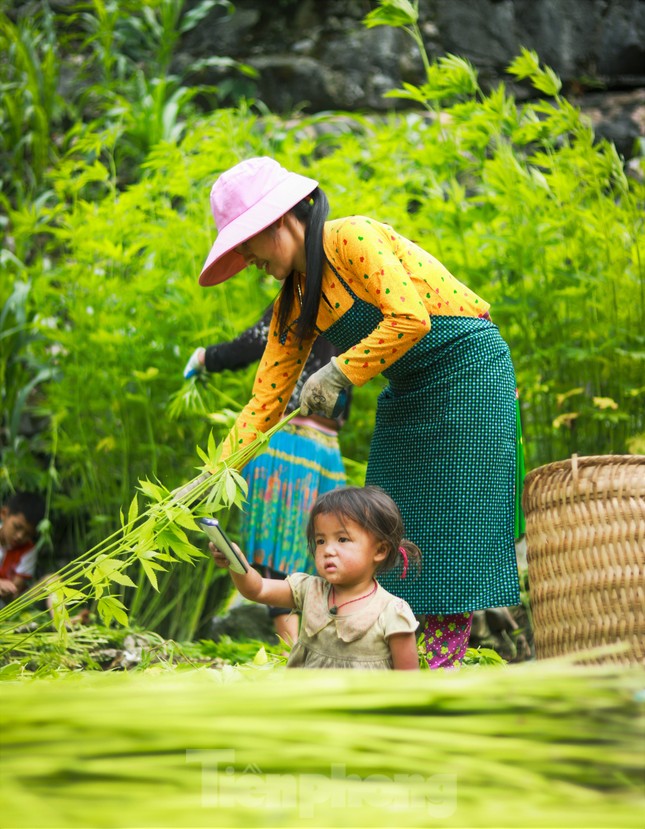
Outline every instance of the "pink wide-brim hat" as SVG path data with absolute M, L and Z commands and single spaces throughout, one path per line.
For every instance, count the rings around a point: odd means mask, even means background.
M 318 186 L 318 182 L 310 178 L 288 171 L 273 159 L 266 157 L 257 157 L 242 161 L 222 174 L 212 186 L 210 198 L 211 208 L 218 234 L 200 274 L 199 285 L 204 286 L 219 284 L 245 268 L 247 262 L 234 249 L 271 225 L 298 203 L 312 193 Z

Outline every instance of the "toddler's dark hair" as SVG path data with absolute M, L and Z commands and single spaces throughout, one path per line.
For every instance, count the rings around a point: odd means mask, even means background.
M 32 527 L 35 529 L 45 516 L 45 502 L 42 496 L 35 492 L 16 492 L 7 499 L 4 504 L 10 514 L 16 515 L 21 513 Z
M 398 507 L 389 495 L 378 486 L 353 487 L 349 486 L 339 488 L 326 493 L 318 498 L 312 509 L 307 526 L 307 537 L 309 552 L 315 554 L 315 542 L 314 521 L 317 516 L 323 514 L 331 514 L 354 522 L 375 536 L 379 542 L 385 542 L 388 548 L 388 556 L 378 565 L 377 572 L 385 572 L 405 562 L 399 548 L 404 548 L 410 562 L 420 568 L 421 558 L 421 551 L 415 544 L 403 537 L 404 529 L 403 521 Z

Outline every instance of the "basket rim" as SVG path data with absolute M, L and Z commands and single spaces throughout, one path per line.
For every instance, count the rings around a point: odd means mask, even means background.
M 632 466 L 645 465 L 645 455 L 635 454 L 578 456 L 574 454 L 570 458 L 553 462 L 537 467 L 526 474 L 524 480 L 524 490 L 537 478 L 543 475 L 565 471 L 572 471 L 574 464 L 580 469 L 592 466 L 614 465 L 618 464 Z

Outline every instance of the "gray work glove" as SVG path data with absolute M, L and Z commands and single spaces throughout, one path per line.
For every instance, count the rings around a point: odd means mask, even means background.
M 340 416 L 346 397 L 345 389 L 352 385 L 351 381 L 338 369 L 336 358 L 332 357 L 330 362 L 309 377 L 302 389 L 300 397 L 300 404 L 301 414 L 306 416 L 311 413 L 320 414 L 330 418 Z

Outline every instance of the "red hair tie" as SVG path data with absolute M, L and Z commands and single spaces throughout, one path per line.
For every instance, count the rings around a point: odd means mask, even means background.
M 406 577 L 408 570 L 408 556 L 405 550 L 402 546 L 399 546 L 399 551 L 404 560 L 404 564 L 403 571 L 401 575 L 402 580 Z

